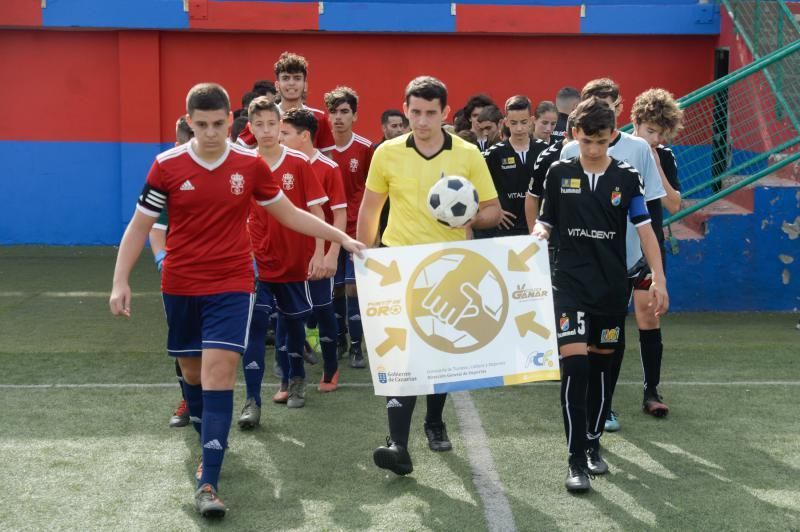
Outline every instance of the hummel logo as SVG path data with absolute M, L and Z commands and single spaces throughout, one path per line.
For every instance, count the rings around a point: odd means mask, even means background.
M 400 407 L 404 406 L 395 398 L 392 398 L 387 404 L 386 408 L 393 408 Z
M 260 367 L 256 361 L 252 361 L 252 362 L 246 365 L 245 368 L 247 370 L 256 370 L 260 369 Z
M 188 179 L 181 185 L 180 190 L 183 191 L 195 190 L 195 188 Z
M 222 445 L 220 443 L 217 439 L 215 439 L 206 443 L 203 447 L 207 449 L 222 451 L 223 449 Z

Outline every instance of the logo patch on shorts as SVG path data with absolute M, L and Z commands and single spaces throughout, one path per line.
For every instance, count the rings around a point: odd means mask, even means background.
M 621 192 L 619 191 L 612 191 L 611 194 L 611 204 L 616 207 L 620 205 L 621 201 Z
M 561 331 L 567 332 L 570 328 L 570 321 L 568 316 L 564 315 L 561 316 L 559 324 Z
M 619 339 L 620 329 L 621 328 L 617 327 L 613 329 L 601 329 L 601 343 L 617 343 Z

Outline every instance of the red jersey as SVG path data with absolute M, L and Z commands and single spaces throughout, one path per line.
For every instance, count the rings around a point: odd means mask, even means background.
M 149 172 L 146 183 L 138 202 L 137 209 L 146 215 L 157 218 L 165 206 L 169 213 L 169 229 L 166 242 L 167 257 L 164 261 L 161 280 L 162 292 L 174 295 L 210 295 L 227 292 L 252 292 L 254 288 L 250 240 L 247 231 L 247 218 L 253 201 L 262 206 L 278 201 L 283 195 L 266 164 L 255 151 L 229 143 L 220 159 L 212 163 L 206 163 L 196 155 L 190 142 L 158 154 Z
M 374 150 L 371 141 L 354 133 L 348 144 L 342 147 L 333 146 L 325 150 L 325 154 L 336 162 L 339 166 L 342 174 L 347 204 L 347 225 L 346 233 L 355 239 L 358 214 L 362 199 L 369 168 Z
M 308 266 L 315 248 L 315 239 L 306 235 L 288 229 L 263 210 L 254 208 L 249 219 L 250 233 L 259 273 L 259 279 L 266 282 L 278 282 L 283 283 L 305 281 L 308 277 Z M 307 157 L 303 153 L 282 146 L 283 153 L 277 163 L 270 168 L 275 179 L 286 196 L 299 208 L 307 211 L 310 206 L 324 204 L 328 199 L 321 185 L 317 179 Z
M 310 160 L 312 168 L 318 180 L 327 194 L 328 200 L 322 207 L 325 214 L 325 221 L 329 224 L 333 225 L 333 210 L 342 209 L 347 209 L 347 204 L 342 177 L 339 167 L 334 161 L 317 150 Z M 326 241 L 325 246 L 325 250 L 327 253 L 331 243 Z
M 327 149 L 335 145 L 330 123 L 327 115 L 324 111 L 303 105 L 303 108 L 310 110 L 318 120 L 318 127 L 314 139 L 314 146 L 320 149 Z M 237 143 L 246 147 L 255 149 L 257 146 L 257 142 L 251 130 L 248 122 L 243 130 L 237 138 Z M 283 114 L 280 104 L 278 104 L 279 112 Z

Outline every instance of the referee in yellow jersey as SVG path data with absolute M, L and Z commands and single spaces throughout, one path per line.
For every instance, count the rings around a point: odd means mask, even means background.
M 501 218 L 501 209 L 489 170 L 477 147 L 443 130 L 442 125 L 450 111 L 447 101 L 447 89 L 440 80 L 426 75 L 411 80 L 406 89 L 403 110 L 410 123 L 412 132 L 382 143 L 373 156 L 358 217 L 357 239 L 369 246 L 377 245 L 380 212 L 388 197 L 392 205 L 381 245 L 389 247 L 466 240 L 468 228 L 487 229 L 497 226 Z M 426 209 L 428 190 L 443 175 L 458 175 L 470 180 L 477 189 L 480 201 L 479 213 L 462 228 L 450 228 L 438 223 Z M 373 456 L 376 465 L 400 475 L 413 472 L 413 465 L 407 449 L 411 420 L 417 396 L 387 397 L 387 410 L 390 435 L 386 446 L 376 449 Z M 427 411 L 424 428 L 431 450 L 440 452 L 452 449 L 442 417 L 447 394 L 432 394 L 427 396 Z

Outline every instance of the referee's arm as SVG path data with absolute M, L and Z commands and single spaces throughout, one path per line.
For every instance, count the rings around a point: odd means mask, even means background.
M 378 232 L 381 212 L 388 196 L 388 193 L 379 193 L 365 188 L 358 216 L 356 239 L 369 247 L 374 247 L 378 245 Z

